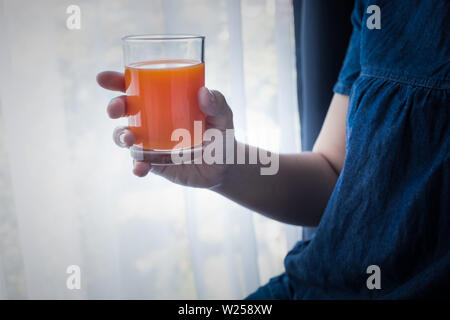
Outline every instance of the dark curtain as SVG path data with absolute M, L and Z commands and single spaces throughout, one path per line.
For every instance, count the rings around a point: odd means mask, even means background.
M 307 151 L 311 150 L 320 130 L 333 94 L 332 88 L 335 83 L 343 61 L 352 29 L 350 17 L 354 4 L 354 0 L 293 0 L 294 10 L 297 69 L 298 101 L 301 125 L 301 134 L 302 150 Z M 308 240 L 316 228 L 304 228 L 303 238 Z

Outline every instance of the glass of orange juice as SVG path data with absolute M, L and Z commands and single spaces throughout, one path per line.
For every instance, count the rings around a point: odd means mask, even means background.
M 133 35 L 122 38 L 124 56 L 128 125 L 128 129 L 134 133 L 135 139 L 134 145 L 130 148 L 133 158 L 140 160 L 149 160 L 154 164 L 171 164 L 171 153 L 176 152 L 189 153 L 193 155 L 202 147 L 205 117 L 198 106 L 198 91 L 205 83 L 204 42 L 206 37 L 194 35 Z M 176 140 L 171 137 L 175 129 L 186 129 L 190 137 Z

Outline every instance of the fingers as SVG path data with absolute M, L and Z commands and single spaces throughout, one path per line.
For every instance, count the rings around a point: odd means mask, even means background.
M 198 97 L 199 107 L 202 112 L 207 116 L 206 121 L 208 125 L 220 129 L 224 129 L 233 128 L 232 116 L 232 112 L 225 99 L 223 95 L 218 91 L 213 90 L 211 91 L 205 87 L 201 87 L 198 93 Z
M 150 170 L 151 166 L 148 162 L 134 160 L 134 165 L 133 172 L 136 176 L 141 177 L 143 177 L 147 175 Z
M 110 102 L 107 108 L 107 112 L 110 118 L 115 119 L 125 116 L 126 116 L 126 96 L 118 96 L 120 97 L 113 98 Z
M 109 90 L 125 92 L 125 81 L 123 73 L 116 72 L 110 71 L 104 71 L 106 72 L 102 72 L 97 75 L 97 81 L 100 86 L 104 88 Z
M 113 135 L 113 139 L 116 144 L 120 147 L 124 148 L 128 148 L 132 146 L 133 145 L 135 141 L 135 137 L 133 133 L 126 127 L 118 127 L 114 130 Z
M 102 87 L 109 90 L 125 92 L 125 86 L 124 75 L 118 72 L 106 71 L 107 72 L 102 72 L 97 75 L 97 82 Z M 117 127 L 113 133 L 113 141 L 120 147 L 129 148 L 135 143 L 135 135 L 126 127 Z M 115 119 L 126 116 L 126 96 L 120 96 L 111 100 L 108 106 L 107 111 L 110 118 Z M 147 175 L 151 167 L 148 162 L 134 160 L 133 173 L 139 177 L 143 177 Z

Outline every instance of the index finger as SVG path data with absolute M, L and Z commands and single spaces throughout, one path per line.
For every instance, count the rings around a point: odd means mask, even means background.
M 125 92 L 125 81 L 123 73 L 116 72 L 112 71 L 106 71 L 99 73 L 97 76 L 97 81 L 100 86 L 104 88 L 109 90 Z

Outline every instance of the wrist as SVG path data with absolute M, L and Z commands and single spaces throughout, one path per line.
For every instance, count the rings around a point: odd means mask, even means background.
M 234 148 L 233 153 L 234 157 L 229 158 L 224 155 L 223 164 L 219 164 L 221 172 L 219 180 L 217 184 L 207 189 L 216 192 L 221 193 L 226 191 L 229 187 L 233 185 L 233 181 L 237 171 L 238 166 L 236 160 L 236 153 L 238 146 L 243 147 L 243 144 L 239 142 L 234 139 L 233 148 Z

